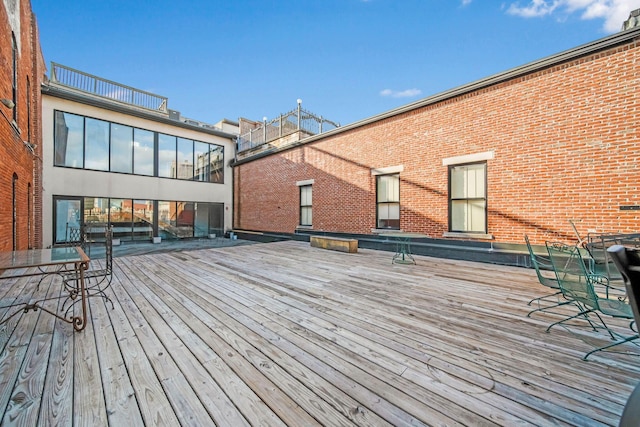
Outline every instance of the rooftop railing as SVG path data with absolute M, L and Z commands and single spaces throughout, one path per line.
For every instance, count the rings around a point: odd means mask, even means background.
M 303 137 L 319 134 L 330 130 L 339 127 L 339 123 L 328 120 L 302 109 L 300 100 L 297 108 L 270 121 L 264 119 L 263 122 L 248 130 L 243 129 L 243 122 L 241 122 L 240 134 L 238 138 L 237 149 L 238 153 L 256 148 L 277 140 L 300 131 Z
M 108 99 L 113 100 L 149 110 L 167 113 L 167 108 L 168 98 L 144 91 L 86 73 L 52 62 L 51 65 L 51 74 L 50 78 L 52 82 L 93 95 Z

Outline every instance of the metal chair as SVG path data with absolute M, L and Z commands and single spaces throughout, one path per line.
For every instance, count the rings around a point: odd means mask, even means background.
M 554 326 L 572 318 L 583 317 L 589 321 L 591 326 L 595 328 L 588 315 L 593 314 L 597 316 L 602 326 L 615 342 L 590 351 L 583 356 L 583 360 L 587 360 L 591 354 L 637 339 L 638 334 L 621 338 L 608 327 L 599 313 L 612 317 L 632 320 L 630 327 L 633 331 L 633 314 L 631 306 L 623 299 L 608 297 L 608 277 L 601 275 L 593 274 L 588 270 L 580 253 L 579 248 L 561 243 L 547 243 L 546 244 L 563 296 L 569 300 L 573 300 L 581 309 L 580 313 L 567 319 L 556 322 L 548 327 L 547 332 Z M 601 287 L 606 296 L 601 298 L 595 290 Z
M 538 304 L 538 308 L 530 311 L 527 315 L 527 317 L 536 312 L 546 311 L 563 305 L 572 304 L 572 301 L 566 300 L 560 300 L 562 294 L 556 277 L 550 277 L 542 273 L 542 269 L 553 273 L 553 268 L 550 258 L 535 254 L 529 240 L 528 236 L 525 233 L 524 237 L 530 257 L 531 263 L 535 270 L 540 284 L 555 291 L 556 292 L 535 298 L 529 301 L 527 305 L 531 305 L 536 300 Z M 554 300 L 551 305 L 540 306 L 541 301 L 546 301 L 550 299 Z
M 103 268 L 97 269 L 90 269 L 84 272 L 85 288 L 87 297 L 100 296 L 111 304 L 112 308 L 114 307 L 113 302 L 105 291 L 111 285 L 113 272 L 113 228 L 111 226 L 106 228 L 105 235 L 105 255 Z M 76 272 L 62 274 L 64 284 L 68 287 L 78 287 L 79 277 Z M 67 311 L 71 310 L 76 301 L 75 301 L 68 307 Z
M 608 254 L 613 261 L 623 278 L 628 297 L 629 304 L 632 308 L 636 325 L 640 324 L 640 249 L 635 249 L 627 248 L 621 245 L 615 245 L 607 249 Z M 640 419 L 640 382 L 630 396 L 625 406 L 619 425 L 621 427 L 633 427 L 637 426 Z

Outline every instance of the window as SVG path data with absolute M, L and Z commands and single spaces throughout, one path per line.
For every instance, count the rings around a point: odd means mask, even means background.
M 69 228 L 80 228 L 82 207 L 82 199 L 78 197 L 60 197 L 54 196 L 54 243 L 61 243 L 68 242 L 70 238 L 69 233 Z
M 158 177 L 176 178 L 176 137 L 163 134 L 158 134 Z
M 210 168 L 209 153 L 209 144 L 204 143 L 200 142 L 195 142 L 194 147 L 195 169 L 194 180 L 206 182 L 209 181 Z
M 216 183 L 224 183 L 224 147 L 220 145 L 172 136 L 111 122 L 59 111 L 54 112 L 54 166 L 114 172 Z
M 31 127 L 31 95 L 32 97 L 31 90 L 31 84 L 29 79 L 27 76 L 26 83 L 26 94 L 27 94 L 26 98 L 27 104 L 26 102 L 27 122 L 27 141 L 31 143 L 32 142 Z
M 17 125 L 17 115 L 18 107 L 17 109 L 18 99 L 18 53 L 18 49 L 16 40 L 14 32 L 12 34 L 12 100 L 14 104 L 13 110 L 13 120 Z
M 400 179 L 399 174 L 391 174 L 389 175 L 380 175 L 376 176 L 377 210 L 377 228 L 382 229 L 400 229 L 400 206 L 399 193 Z
M 90 118 L 86 118 L 85 125 L 85 138 L 86 142 L 85 155 L 85 167 L 89 169 L 109 171 L 109 123 L 107 122 Z
M 312 226 L 312 185 L 299 186 L 300 190 L 300 225 L 305 226 Z
M 83 160 L 84 156 L 83 140 L 84 138 L 84 121 L 83 117 L 72 114 L 56 111 L 55 113 L 54 136 L 54 162 L 55 166 L 63 166 L 77 168 L 84 168 Z
M 185 179 L 189 180 L 193 179 L 193 141 L 188 139 L 178 138 L 178 143 L 177 156 L 178 158 L 177 171 L 176 175 L 178 179 Z
M 224 183 L 224 175 L 223 171 L 224 163 L 224 147 L 216 145 L 211 144 L 209 145 L 210 169 L 210 173 L 209 182 L 216 183 Z
M 486 163 L 479 163 L 475 164 L 449 166 L 449 213 L 450 231 L 455 232 L 483 233 L 487 233 L 487 220 L 486 209 L 487 205 L 486 196 Z
M 128 126 L 112 123 L 111 126 L 111 171 L 115 172 L 132 173 L 133 171 L 133 128 Z
M 154 132 L 135 128 L 134 131 L 134 174 L 153 176 L 154 174 Z

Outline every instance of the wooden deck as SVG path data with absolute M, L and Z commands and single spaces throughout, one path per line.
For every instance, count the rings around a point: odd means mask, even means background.
M 624 403 L 640 377 L 640 348 L 630 344 L 616 352 L 600 353 L 585 363 L 580 358 L 596 344 L 608 343 L 605 335 L 580 328 L 555 328 L 547 335 L 545 328 L 556 316 L 542 313 L 527 319 L 527 301 L 544 293 L 532 270 L 416 256 L 417 265 L 391 265 L 391 253 L 362 249 L 355 255 L 319 249 L 300 242 L 274 243 L 116 258 L 112 292 L 114 309 L 100 298 L 90 299 L 91 320 L 84 332 L 74 333 L 72 327 L 40 311 L 17 316 L 0 328 L 0 411 L 3 425 L 218 426 L 469 425 L 523 425 L 584 426 L 617 425 Z M 7 300 L 35 287 L 25 279 L 0 281 L 0 300 Z M 56 279 L 48 279 L 36 293 L 59 292 Z M 615 322 L 623 331 L 625 322 Z

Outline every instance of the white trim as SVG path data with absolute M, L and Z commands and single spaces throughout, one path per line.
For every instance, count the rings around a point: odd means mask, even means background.
M 314 183 L 314 179 L 310 179 L 308 180 L 298 181 L 297 180 L 296 185 L 300 187 L 301 186 L 313 185 Z
M 401 165 L 397 165 L 399 166 L 395 166 L 380 168 L 373 168 L 371 169 L 371 173 L 373 176 L 391 174 L 403 172 L 405 166 Z
M 458 164 L 469 163 L 481 161 L 486 160 L 490 160 L 495 158 L 495 151 L 485 151 L 487 152 L 476 153 L 467 155 L 445 158 L 443 160 L 443 166 Z

